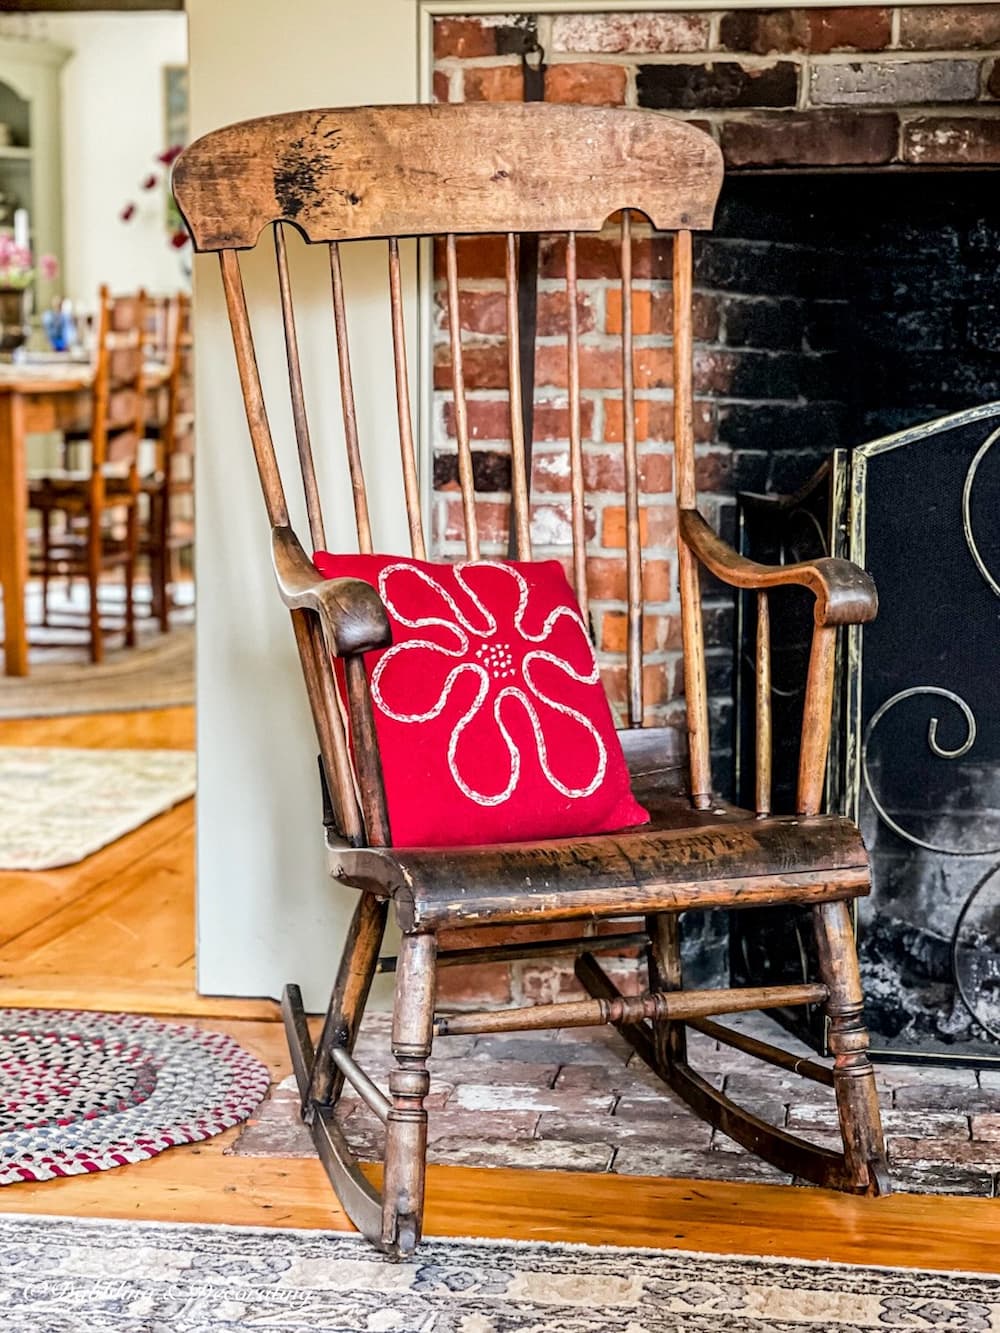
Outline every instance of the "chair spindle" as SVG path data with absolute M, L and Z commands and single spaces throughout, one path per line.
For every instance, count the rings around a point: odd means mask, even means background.
M 530 479 L 527 474 L 522 406 L 522 390 L 519 354 L 520 350 L 516 237 L 514 233 L 506 233 L 506 270 L 505 274 L 511 452 L 512 515 L 515 531 L 517 559 L 524 561 L 531 561 L 530 522 Z
M 404 491 L 412 554 L 416 559 L 426 559 L 426 550 L 422 522 L 419 484 L 413 436 L 410 402 L 398 239 L 392 236 L 388 243 L 390 294 L 394 364 L 399 432 Z
M 757 815 L 762 817 L 771 813 L 772 787 L 772 763 L 771 644 L 768 593 L 759 590 L 757 598 L 755 705 L 756 768 L 755 801 Z
M 808 816 L 817 814 L 821 806 L 826 773 L 826 764 L 830 738 L 835 669 L 836 641 L 836 625 L 814 627 L 806 687 L 797 792 L 797 813 Z
M 321 505 L 315 471 L 305 404 L 293 303 L 289 274 L 284 228 L 282 222 L 276 222 L 273 229 L 280 297 L 294 426 L 310 534 L 313 550 L 324 550 L 326 545 Z
M 271 526 L 287 526 L 289 521 L 286 500 L 276 460 L 257 363 L 238 257 L 234 250 L 224 249 L 219 252 L 222 278 L 250 435 Z
M 334 315 L 346 448 L 351 480 L 360 552 L 366 554 L 373 552 L 371 526 L 359 442 L 350 358 L 342 270 L 338 242 L 330 242 L 329 247 Z
M 469 440 L 468 417 L 463 370 L 456 237 L 449 232 L 446 239 L 446 265 L 448 312 L 453 384 L 453 391 L 459 479 L 462 497 L 467 556 L 471 560 L 479 560 L 480 552 L 476 512 L 474 478 Z
M 630 209 L 624 209 L 621 218 L 621 287 L 622 321 L 623 429 L 625 476 L 627 609 L 627 650 L 628 718 L 630 727 L 641 727 L 643 723 L 642 589 L 641 547 L 635 417 L 632 302 L 632 234 Z
M 363 839 L 363 827 L 358 806 L 344 723 L 333 678 L 329 654 L 318 619 L 302 611 L 293 611 L 292 618 L 294 631 L 306 681 L 325 773 L 339 828 L 350 843 L 357 844 Z
M 577 264 L 576 233 L 571 231 L 566 238 L 567 344 L 569 403 L 569 445 L 571 480 L 571 520 L 573 539 L 573 560 L 574 582 L 577 598 L 584 623 L 589 626 L 589 604 L 586 560 L 585 501 L 581 432 Z
M 712 797 L 707 681 L 704 654 L 699 569 L 696 560 L 683 538 L 678 538 L 678 558 L 685 671 L 685 690 L 692 796 L 695 808 L 708 808 Z M 694 509 L 696 504 L 696 484 L 693 427 L 691 298 L 692 294 L 692 239 L 690 231 L 680 230 L 675 234 L 673 247 L 674 381 L 675 489 L 679 509 Z

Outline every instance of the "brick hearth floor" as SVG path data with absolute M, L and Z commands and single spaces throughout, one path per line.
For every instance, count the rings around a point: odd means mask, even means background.
M 440 1038 L 431 1061 L 429 1160 L 462 1165 L 525 1167 L 738 1181 L 789 1180 L 695 1118 L 646 1068 L 613 1030 L 601 1028 L 538 1034 Z M 894 1184 L 905 1191 L 994 1196 L 1000 1182 L 1000 1072 L 886 1063 L 877 1072 Z M 832 1147 L 839 1143 L 831 1090 L 763 1064 L 695 1033 L 688 1036 L 692 1062 L 707 1078 L 764 1119 Z M 277 1084 L 230 1151 L 247 1156 L 309 1156 L 314 1152 L 309 1135 L 299 1121 L 293 1079 Z M 362 1160 L 380 1157 L 381 1126 L 362 1104 L 344 1099 L 341 1118 L 346 1135 Z M 358 1062 L 384 1086 L 389 1066 L 387 1015 L 368 1017 L 357 1047 Z M 812 1054 L 764 1016 L 724 1019 L 801 1054 Z

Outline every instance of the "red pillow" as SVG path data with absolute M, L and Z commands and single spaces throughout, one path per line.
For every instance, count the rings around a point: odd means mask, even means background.
M 434 564 L 402 557 L 335 555 L 317 551 L 313 561 L 325 578 L 358 577 L 377 588 L 388 611 L 393 633 L 392 647 L 366 655 L 393 842 L 397 846 L 469 845 L 554 838 L 612 831 L 647 822 L 648 815 L 632 796 L 627 768 L 598 672 L 596 658 L 564 571 L 558 562 Z

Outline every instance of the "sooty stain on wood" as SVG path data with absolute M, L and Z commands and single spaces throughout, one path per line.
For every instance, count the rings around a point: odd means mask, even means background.
M 340 147 L 340 128 L 335 126 L 322 130 L 323 118 L 319 117 L 309 133 L 291 141 L 286 152 L 276 164 L 273 175 L 275 196 L 284 217 L 294 221 L 308 205 L 320 200 L 324 187 L 339 195 L 351 206 L 361 203 L 361 197 L 352 191 L 333 185 L 328 179 L 330 171 L 338 169 L 329 156 Z
M 274 186 L 275 196 L 283 216 L 293 220 L 297 218 L 307 204 L 318 199 L 320 194 L 318 179 L 322 161 L 321 157 L 312 155 L 305 147 L 305 138 L 299 138 L 290 143 L 288 152 L 276 163 L 274 174 Z

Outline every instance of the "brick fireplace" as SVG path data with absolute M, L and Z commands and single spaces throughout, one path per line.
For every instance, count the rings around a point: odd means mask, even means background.
M 513 14 L 437 18 L 434 29 L 434 96 L 441 101 L 522 99 L 521 50 L 535 40 L 545 49 L 547 100 L 655 108 L 694 121 L 721 144 L 728 170 L 715 230 L 696 247 L 695 376 L 700 508 L 731 539 L 737 490 L 796 489 L 831 450 L 1000 396 L 1000 206 L 1000 4 L 681 12 Z M 648 584 L 646 704 L 649 720 L 683 729 L 670 434 L 669 243 L 640 229 L 636 250 L 636 384 Z M 580 238 L 583 427 L 590 488 L 591 605 L 609 693 L 616 703 L 624 697 L 624 524 L 619 377 L 621 315 L 617 257 L 610 236 Z M 509 484 L 502 251 L 489 237 L 460 243 L 461 307 L 481 531 L 488 553 L 504 552 Z M 566 399 L 558 336 L 563 335 L 562 255 L 543 241 L 540 267 L 533 516 L 535 549 L 565 556 L 569 543 Z M 438 309 L 436 356 L 434 535 L 438 552 L 459 551 L 461 530 L 445 316 Z M 561 999 L 573 986 L 571 969 L 523 963 L 442 974 L 450 999 Z M 733 607 L 721 591 L 706 601 L 715 754 L 731 752 Z M 708 923 L 696 943 L 704 968 L 725 969 L 725 923 Z M 621 982 L 637 975 L 636 961 L 620 961 Z M 732 779 L 722 758 L 715 779 L 725 791 Z

